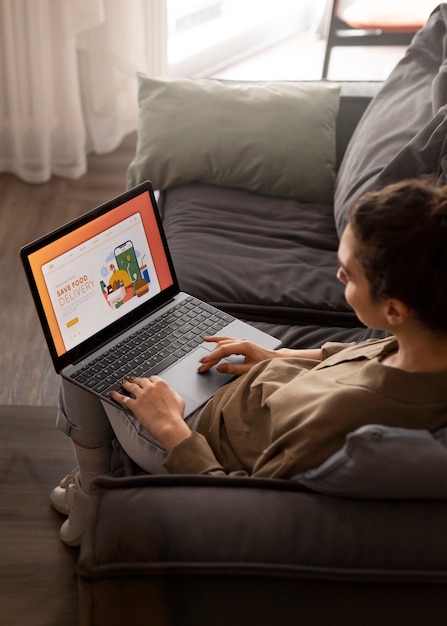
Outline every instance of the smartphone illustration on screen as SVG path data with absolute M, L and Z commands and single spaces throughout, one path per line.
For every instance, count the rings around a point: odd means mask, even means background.
M 116 247 L 114 251 L 116 261 L 119 269 L 127 272 L 135 289 L 136 284 L 141 278 L 141 274 L 134 247 L 132 241 L 129 240 L 124 243 Z

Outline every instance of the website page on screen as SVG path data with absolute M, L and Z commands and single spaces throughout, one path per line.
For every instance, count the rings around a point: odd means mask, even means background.
M 42 272 L 65 348 L 69 350 L 138 306 L 144 301 L 160 292 L 160 286 L 140 214 L 137 213 L 66 252 L 42 266 Z

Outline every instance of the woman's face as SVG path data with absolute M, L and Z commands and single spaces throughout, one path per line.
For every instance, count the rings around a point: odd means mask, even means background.
M 338 252 L 339 266 L 337 277 L 345 286 L 345 297 L 347 302 L 353 309 L 360 321 L 368 327 L 378 329 L 386 329 L 385 303 L 376 300 L 372 298 L 370 284 L 356 255 L 357 243 L 353 232 L 349 224 L 344 231 L 340 241 Z

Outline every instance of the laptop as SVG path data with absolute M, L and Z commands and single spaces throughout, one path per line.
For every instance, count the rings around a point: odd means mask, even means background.
M 218 373 L 215 368 L 204 374 L 196 372 L 200 359 L 213 350 L 216 344 L 203 342 L 203 336 L 221 335 L 247 339 L 273 350 L 281 344 L 279 340 L 185 293 L 180 291 L 151 183 L 146 181 L 21 249 L 21 258 L 56 372 L 66 379 L 107 401 L 114 404 L 109 395 L 112 389 L 121 390 L 120 382 L 128 375 L 148 377 L 157 374 L 166 380 L 185 400 L 185 417 L 204 404 L 218 389 L 233 377 Z

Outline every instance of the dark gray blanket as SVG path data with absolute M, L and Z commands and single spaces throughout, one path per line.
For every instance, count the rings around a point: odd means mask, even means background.
M 344 227 L 347 213 L 352 203 L 364 193 L 404 179 L 428 175 L 432 176 L 438 185 L 446 183 L 447 133 L 447 4 L 442 4 L 432 14 L 427 24 L 415 37 L 405 56 L 392 72 L 378 95 L 374 99 L 358 125 L 349 145 L 338 174 L 335 196 L 335 218 L 339 235 Z

